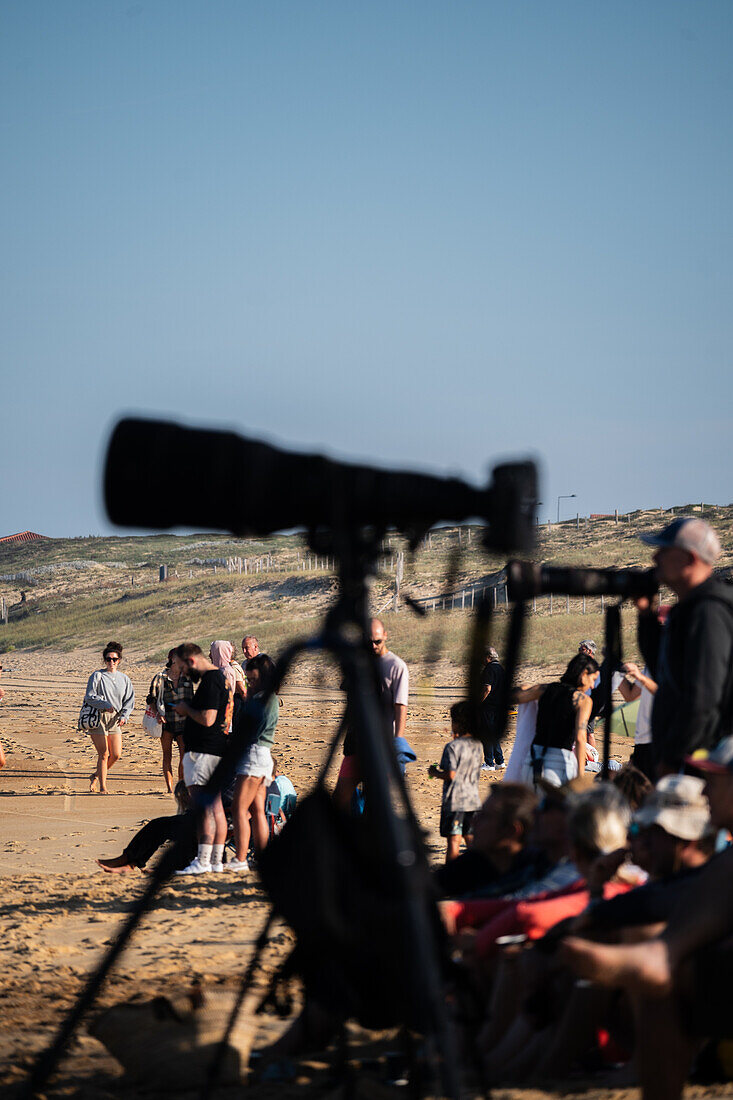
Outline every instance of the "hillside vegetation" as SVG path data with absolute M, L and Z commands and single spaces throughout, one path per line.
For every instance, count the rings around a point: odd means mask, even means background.
M 301 535 L 285 535 L 262 539 L 237 539 L 229 535 L 203 534 L 183 536 L 159 535 L 64 539 L 0 547 L 0 593 L 9 605 L 9 623 L 0 627 L 0 650 L 99 646 L 111 636 L 117 636 L 144 661 L 157 662 L 170 646 L 186 639 L 206 644 L 216 637 L 229 637 L 238 644 L 244 633 L 256 633 L 274 655 L 290 640 L 314 632 L 337 589 L 333 564 L 312 554 Z M 411 557 L 404 539 L 394 533 L 386 539 L 373 592 L 373 608 L 385 618 L 393 648 L 414 665 L 420 679 L 446 681 L 459 677 L 472 617 L 468 610 L 437 611 L 420 619 L 402 603 L 399 613 L 391 611 L 400 551 L 404 554 L 401 593 L 419 599 L 480 584 L 503 566 L 504 560 L 483 550 L 481 527 L 435 529 L 427 542 Z M 640 532 L 658 528 L 673 517 L 671 512 L 649 511 L 611 519 L 571 521 L 539 528 L 535 560 L 558 565 L 618 567 L 649 564 L 649 549 L 638 539 Z M 603 622 L 599 600 L 571 600 L 555 597 L 551 615 L 548 599 L 539 600 L 529 618 L 525 659 L 530 666 L 557 665 L 573 652 L 580 637 L 591 636 L 602 642 Z M 716 527 L 725 548 L 721 566 L 733 566 L 733 507 L 705 507 L 705 517 Z M 635 653 L 633 613 L 624 615 L 625 652 Z M 500 605 L 496 616 L 499 647 L 508 615 Z M 699 514 L 699 505 L 674 509 L 675 514 Z M 167 565 L 170 579 L 159 582 L 159 569 Z M 302 674 L 312 675 L 314 660 L 309 660 Z

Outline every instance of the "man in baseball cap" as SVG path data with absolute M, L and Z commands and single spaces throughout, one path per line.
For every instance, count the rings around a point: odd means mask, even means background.
M 680 516 L 659 532 L 642 535 L 643 541 L 656 548 L 653 558 L 661 584 L 667 585 L 678 597 L 678 603 L 671 609 L 664 630 L 656 617 L 656 603 L 644 597 L 636 601 L 639 612 L 639 641 L 650 674 L 658 685 L 651 718 L 653 754 L 658 777 L 678 771 L 684 758 L 699 748 L 709 749 L 733 730 L 733 587 L 713 576 L 713 567 L 721 552 L 719 539 L 712 527 L 702 519 Z

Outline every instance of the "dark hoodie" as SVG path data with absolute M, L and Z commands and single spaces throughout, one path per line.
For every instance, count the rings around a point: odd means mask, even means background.
M 667 769 L 678 769 L 687 755 L 700 748 L 710 749 L 724 737 L 733 734 L 733 586 L 712 576 L 694 589 L 670 611 L 666 626 L 661 628 L 654 614 L 639 614 L 639 644 L 651 674 L 658 684 L 652 714 L 652 736 L 655 760 Z

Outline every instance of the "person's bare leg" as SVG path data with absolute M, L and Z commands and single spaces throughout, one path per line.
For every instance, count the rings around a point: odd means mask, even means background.
M 452 835 L 447 838 L 446 857 L 446 864 L 457 858 L 460 853 L 461 835 Z
M 182 737 L 178 737 L 176 740 L 179 755 L 178 760 L 178 781 L 183 781 L 183 767 L 182 763 L 185 750 Z
M 570 1072 L 577 1058 L 595 1043 L 597 1026 L 605 1017 L 610 999 L 615 995 L 611 991 L 594 986 L 576 986 L 572 991 L 557 1026 L 553 1028 L 543 1049 L 536 1060 L 528 1065 L 528 1079 L 532 1077 L 539 1083 L 551 1078 L 564 1078 Z
M 162 768 L 162 772 L 168 793 L 173 793 L 172 753 L 173 737 L 171 732 L 167 730 L 163 730 L 161 734 Z
M 136 865 L 129 863 L 124 855 L 118 857 L 114 857 L 109 859 L 97 859 L 98 865 L 105 871 L 111 873 L 124 873 L 136 870 Z
M 525 1014 L 521 1014 L 516 1017 L 499 1042 L 489 1050 L 483 1052 L 484 1063 L 487 1074 L 491 1081 L 503 1080 L 505 1074 L 515 1059 L 534 1039 L 537 1033 L 533 1023 Z
M 649 941 L 631 944 L 603 944 L 572 937 L 567 937 L 560 949 L 560 957 L 580 976 L 606 986 L 620 986 L 634 992 L 650 995 L 663 996 L 671 992 L 673 967 L 668 944 L 665 936 Z
M 499 1074 L 501 1081 L 513 1083 L 522 1083 L 529 1079 L 540 1058 L 551 1041 L 554 1028 L 551 1025 L 540 1031 L 533 1030 L 520 1047 L 515 1055 L 504 1062 Z
M 264 777 L 262 777 L 254 798 L 251 810 L 251 825 L 255 849 L 259 851 L 263 850 L 269 839 L 269 833 L 265 809 L 267 789 Z
M 696 1045 L 686 1033 L 681 1024 L 677 1000 L 674 996 L 656 997 L 646 997 L 633 995 L 632 1000 L 637 1027 L 636 1058 L 644 1100 L 681 1100 Z
M 250 809 L 255 798 L 261 780 L 257 777 L 239 776 L 236 783 L 232 806 L 232 816 L 234 825 L 235 837 L 236 859 L 242 862 L 246 861 L 249 848 L 251 831 L 250 818 Z
M 103 732 L 91 732 L 90 737 L 97 753 L 97 764 L 95 769 L 90 777 L 90 791 L 93 792 L 99 791 L 106 794 L 107 780 L 107 764 L 108 752 L 107 735 Z
M 107 764 L 107 770 L 108 772 L 121 757 L 122 753 L 122 734 L 120 731 L 108 734 L 107 738 L 109 753 Z
M 521 967 L 520 953 L 516 950 L 503 953 L 497 971 L 489 1003 L 487 1020 L 479 1032 L 477 1039 L 480 1049 L 488 1051 L 499 1042 L 518 1013 L 523 987 L 520 973 Z
M 622 945 L 592 944 L 585 940 L 569 937 L 562 947 L 563 956 L 578 974 L 607 985 L 619 985 L 642 994 L 662 996 L 670 992 L 675 970 L 684 959 L 698 949 L 725 938 L 733 929 L 733 849 L 729 849 L 713 860 L 700 873 L 693 888 L 682 894 L 665 932 L 657 939 L 640 944 Z
M 228 829 L 227 820 L 220 795 L 217 795 L 212 805 L 212 814 L 214 822 L 214 844 L 225 845 Z
M 349 812 L 353 796 L 359 781 L 350 777 L 339 776 L 333 792 L 333 799 L 336 805 L 344 812 Z

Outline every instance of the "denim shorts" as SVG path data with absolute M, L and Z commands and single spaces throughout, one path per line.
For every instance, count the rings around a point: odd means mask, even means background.
M 269 747 L 255 743 L 246 750 L 237 767 L 236 772 L 237 776 L 264 777 L 269 780 L 272 776 L 273 764 L 272 756 Z
M 538 775 L 554 786 L 560 787 L 578 776 L 577 759 L 573 751 L 559 748 L 548 748 L 541 758 L 541 769 L 538 767 Z M 525 760 L 519 781 L 530 787 L 535 787 L 535 776 L 532 764 L 532 756 L 531 751 Z M 539 758 L 542 749 L 534 749 Z
M 194 786 L 205 786 L 222 758 L 208 753 L 186 752 L 183 757 L 182 764 L 184 781 L 187 787 Z

